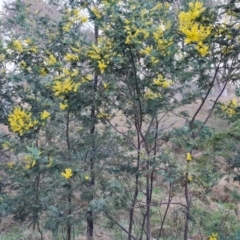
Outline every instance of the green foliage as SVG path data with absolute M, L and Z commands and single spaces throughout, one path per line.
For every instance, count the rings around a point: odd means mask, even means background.
M 73 227 L 77 226 L 82 229 L 87 218 L 87 230 L 103 214 L 116 226 L 136 239 L 151 238 L 151 225 L 158 222 L 161 227 L 156 235 L 163 236 L 165 225 L 170 224 L 172 213 L 177 211 L 179 224 L 177 234 L 187 240 L 189 232 L 195 232 L 194 223 L 208 235 L 219 231 L 219 236 L 230 236 L 230 227 L 236 232 L 233 214 L 229 215 L 229 225 L 218 231 L 223 218 L 221 211 L 210 216 L 208 227 L 203 220 L 207 209 L 197 209 L 191 196 L 197 194 L 196 200 L 206 201 L 198 192 L 209 193 L 221 176 L 219 172 L 221 168 L 215 161 L 217 155 L 224 155 L 232 169 L 238 167 L 237 120 L 239 105 L 234 101 L 217 109 L 234 124 L 225 132 L 217 132 L 207 125 L 211 112 L 216 109 L 219 96 L 215 97 L 213 107 L 202 122 L 197 118 L 220 74 L 224 85 L 237 79 L 239 68 L 239 19 L 230 8 L 231 4 L 227 3 L 217 7 L 207 8 L 201 2 L 187 3 L 180 10 L 166 2 L 135 0 L 125 1 L 108 1 L 71 2 L 62 5 L 56 1 L 56 18 L 31 10 L 31 6 L 22 1 L 17 1 L 12 5 L 14 14 L 9 20 L 17 29 L 5 29 L 0 45 L 0 93 L 1 97 L 0 122 L 9 127 L 9 132 L 1 133 L 1 199 L 0 210 L 2 216 L 13 215 L 15 220 L 32 225 L 34 230 L 51 229 L 54 238 L 58 238 L 58 233 L 62 228 L 68 240 L 72 238 Z M 188 111 L 188 104 L 197 104 L 195 112 Z M 185 123 L 173 124 L 183 118 Z M 123 225 L 121 214 L 127 219 Z M 194 156 L 199 152 L 203 154 L 199 157 Z M 225 23 L 220 22 L 224 15 Z M 181 109 L 180 115 L 175 113 Z

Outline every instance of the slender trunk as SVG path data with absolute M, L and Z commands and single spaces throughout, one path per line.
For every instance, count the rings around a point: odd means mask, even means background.
M 163 228 L 166 218 L 168 212 L 172 199 L 171 195 L 172 193 L 172 184 L 170 183 L 169 189 L 169 193 L 167 205 L 164 215 L 162 220 L 160 229 L 157 239 L 158 240 L 160 239 L 162 234 Z
M 92 240 L 93 239 L 94 231 L 93 213 L 90 209 L 88 212 L 87 210 L 87 238 L 88 240 Z M 91 188 L 93 187 L 95 183 L 94 184 L 95 179 L 93 174 L 91 177 L 90 187 L 89 185 L 90 189 Z M 93 169 L 93 163 L 92 161 L 90 169 Z M 91 201 L 94 197 L 92 194 L 91 199 Z
M 93 218 L 93 212 L 90 210 L 88 210 L 87 213 L 87 238 L 88 240 L 92 240 L 93 238 L 94 227 Z M 91 115 L 93 122 L 92 129 L 91 127 L 90 133 L 92 136 L 95 132 L 95 106 L 93 103 L 91 110 Z M 91 173 L 91 179 L 90 181 L 89 188 L 91 188 L 94 186 L 95 182 L 95 178 L 93 173 Z M 90 160 L 90 172 L 92 172 L 92 171 L 94 167 L 94 159 L 93 155 Z M 94 84 L 96 83 L 97 85 L 97 77 L 95 74 L 94 80 Z M 94 142 L 93 141 L 92 150 L 94 153 L 95 146 Z M 93 194 L 90 198 L 90 201 L 94 198 Z
M 39 172 L 35 179 L 34 185 L 34 189 L 36 193 L 36 204 L 38 203 L 39 199 L 38 190 L 39 192 L 40 176 L 40 172 Z M 38 221 L 38 211 L 39 211 L 38 209 L 34 207 L 33 210 L 33 231 L 35 231 L 36 225 L 36 224 Z M 38 149 L 38 139 L 36 142 L 36 146 Z
M 66 138 L 68 154 L 68 161 L 70 161 L 70 147 L 69 130 L 69 121 L 70 123 L 69 116 L 69 112 L 67 113 L 66 126 Z M 67 240 L 71 240 L 72 227 L 70 218 L 68 219 L 67 228 Z M 71 192 L 70 192 L 67 199 L 68 201 L 68 215 L 70 216 L 72 214 L 71 205 Z M 71 186 L 70 187 L 71 189 Z
M 133 223 L 134 209 L 137 199 L 138 193 L 139 178 L 138 174 L 136 174 L 135 179 L 136 180 L 135 185 L 135 190 L 133 200 L 130 211 L 129 216 L 129 231 L 128 229 L 129 235 L 128 240 L 129 240 L 133 239 L 131 238 L 132 230 Z
M 71 222 L 70 221 L 67 225 L 67 240 L 71 240 L 71 236 L 72 230 Z M 71 194 L 69 194 L 68 201 L 69 205 L 69 209 L 68 213 L 70 216 L 72 212 L 71 211 Z
M 185 220 L 184 235 L 184 240 L 188 240 L 188 234 L 189 226 L 190 210 L 189 194 L 188 189 L 188 172 L 186 173 L 185 188 L 185 192 L 186 208 Z
M 90 209 L 88 212 L 87 210 L 87 239 L 89 240 L 93 240 L 94 230 L 93 213 Z M 95 132 L 95 124 L 96 114 L 95 99 L 94 99 L 92 104 L 91 111 L 92 126 L 90 130 L 90 134 L 93 135 Z M 97 45 L 98 40 L 99 30 L 97 25 L 95 24 L 94 28 L 95 36 L 95 42 Z M 97 91 L 98 77 L 98 76 L 95 72 L 93 86 L 95 92 Z M 89 183 L 89 188 L 93 188 L 93 187 L 95 183 L 95 178 L 93 173 L 92 172 L 91 178 L 90 185 Z M 93 156 L 90 161 L 90 171 L 91 173 L 94 168 L 94 161 Z M 93 141 L 92 149 L 94 153 L 95 150 L 95 143 Z M 92 194 L 91 199 L 91 201 L 94 197 Z
M 38 193 L 39 189 L 40 177 L 40 173 L 38 173 L 37 177 L 36 175 L 34 186 L 36 194 L 36 204 L 38 203 L 39 199 Z M 36 224 L 38 223 L 38 214 L 39 210 L 38 209 L 34 207 L 33 210 L 33 230 L 34 232 L 36 228 Z
M 87 214 L 87 238 L 88 240 L 92 240 L 93 238 L 94 223 L 93 220 L 93 213 L 92 211 L 88 211 Z
M 143 218 L 141 226 L 141 234 L 139 240 L 142 240 L 144 232 L 146 233 L 145 228 L 146 215 L 146 211 L 144 215 L 143 213 Z
M 150 218 L 150 212 L 151 196 L 151 187 L 152 177 L 149 173 L 149 167 L 150 169 L 149 162 L 147 162 L 147 169 L 148 173 L 147 173 L 146 190 L 146 232 L 147 236 L 146 240 L 150 240 L 151 239 L 151 235 Z
M 129 228 L 128 233 L 129 231 L 128 240 L 129 240 L 133 239 L 131 237 L 133 224 L 134 208 L 137 200 L 139 189 L 138 190 L 139 184 L 139 177 L 138 172 L 136 174 L 135 177 L 135 190 L 133 199 L 129 215 Z M 140 161 L 140 146 L 141 148 L 140 137 L 138 133 L 138 148 L 137 165 L 137 172 L 138 171 L 139 171 Z M 136 128 L 137 130 L 137 127 Z

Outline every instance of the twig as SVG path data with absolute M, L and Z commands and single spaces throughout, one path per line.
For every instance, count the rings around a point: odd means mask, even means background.
M 131 236 L 132 239 L 135 240 L 139 240 L 136 238 L 131 234 L 121 225 L 117 222 L 110 216 L 109 216 L 107 212 L 104 212 L 109 219 L 116 225 L 120 228 L 126 233 Z
M 172 184 L 170 183 L 169 187 L 170 187 L 169 191 L 168 200 L 167 207 L 164 214 L 161 225 L 160 230 L 158 235 L 157 240 L 159 240 L 162 234 L 162 232 L 164 224 L 167 214 L 167 213 L 169 209 L 170 204 L 172 199 L 171 195 L 172 189 Z

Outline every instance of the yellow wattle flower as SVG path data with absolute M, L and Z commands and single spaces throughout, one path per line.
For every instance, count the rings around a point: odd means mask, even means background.
M 56 96 L 57 96 L 68 93 L 72 91 L 73 91 L 73 90 L 75 86 L 73 81 L 69 78 L 68 78 L 63 81 L 55 81 L 53 88 L 54 94 Z
M 205 11 L 205 9 L 202 2 L 197 1 L 189 4 L 189 9 L 187 12 L 181 11 L 179 14 L 179 29 L 185 36 L 185 43 L 189 44 L 191 43 L 195 43 L 197 44 L 196 49 L 199 53 L 200 55 L 204 56 L 209 53 L 208 52 L 208 46 L 203 44 L 203 41 L 210 35 L 212 31 L 212 27 L 210 26 L 206 26 L 197 21 L 197 20 L 201 14 Z
M 105 91 L 106 90 L 109 88 L 109 84 L 107 83 L 103 83 L 103 87 Z
M 17 133 L 21 136 L 32 128 L 38 124 L 38 121 L 32 119 L 32 114 L 27 112 L 28 111 L 23 110 L 19 107 L 15 107 L 13 112 L 10 115 L 9 113 L 8 120 L 9 124 L 12 131 Z
M 211 236 L 210 235 L 208 239 L 211 240 L 218 240 L 218 233 L 212 233 Z
M 95 6 L 91 9 L 95 16 L 99 19 L 101 18 L 101 14 L 99 8 L 96 6 Z
M 64 178 L 68 179 L 73 176 L 73 173 L 71 168 L 66 168 L 64 172 L 61 172 L 61 174 Z
M 32 42 L 33 41 L 29 38 L 24 41 L 26 44 L 31 44 Z
M 53 54 L 49 54 L 49 57 L 45 59 L 45 60 L 48 65 L 54 65 L 57 61 L 54 55 Z
M 52 166 L 52 161 L 53 163 L 52 157 L 49 157 L 49 163 L 45 166 L 50 167 Z
M 50 113 L 48 111 L 44 110 L 41 114 L 41 120 L 44 120 L 50 117 Z
M 7 165 L 10 169 L 12 169 L 14 165 L 14 163 L 12 162 L 8 162 Z
M 103 61 L 105 60 L 100 60 L 102 61 L 98 61 L 98 66 L 100 70 L 101 73 L 105 73 L 104 72 L 107 67 L 107 64 Z
M 237 112 L 236 113 L 236 109 L 238 106 L 238 100 L 235 98 L 232 99 L 232 100 L 227 103 L 223 104 L 222 103 L 221 110 L 229 117 L 233 117 L 233 114 L 234 116 Z
M 40 68 L 39 70 L 39 74 L 42 76 L 46 76 L 47 74 L 47 72 L 45 68 Z
M 0 61 L 4 61 L 6 57 L 4 54 L 0 54 Z
M 72 23 L 71 22 L 67 22 L 62 28 L 63 31 L 65 32 L 69 32 L 72 26 Z
M 192 176 L 189 175 L 188 177 L 188 181 L 191 182 L 193 180 Z
M 103 112 L 99 112 L 97 115 L 97 118 L 100 119 L 110 119 L 110 114 L 108 114 Z
M 64 58 L 66 61 L 78 61 L 79 59 L 77 55 L 73 54 L 67 53 Z
M 88 17 L 84 16 L 81 16 L 80 19 L 82 23 L 86 23 L 88 21 Z
M 25 165 L 25 169 L 30 169 L 36 165 L 36 161 L 31 155 L 27 155 L 24 157 Z
M 11 143 L 7 141 L 6 143 L 5 141 L 2 145 L 2 147 L 5 151 L 6 150 L 10 149 L 11 145 Z
M 68 104 L 66 103 L 67 104 L 61 103 L 60 102 L 60 106 L 59 106 L 61 110 L 66 110 L 68 108 Z
M 23 47 L 22 43 L 18 40 L 16 40 L 12 42 L 12 49 L 15 50 L 20 53 L 23 52 Z
M 189 151 L 186 155 L 186 159 L 187 161 L 191 161 L 192 159 L 191 153 Z
M 148 46 L 144 49 L 140 50 L 140 53 L 147 55 L 150 55 L 153 48 L 152 46 Z
M 162 82 L 162 86 L 161 84 L 162 88 L 170 88 L 168 87 L 172 84 L 171 83 L 170 81 L 166 81 Z
M 161 98 L 162 97 L 160 93 L 154 93 L 151 89 L 147 89 L 147 90 L 144 94 L 143 96 L 145 99 L 152 100 L 159 98 Z
M 237 98 L 233 98 L 230 102 L 230 103 L 235 109 L 238 105 L 238 101 Z

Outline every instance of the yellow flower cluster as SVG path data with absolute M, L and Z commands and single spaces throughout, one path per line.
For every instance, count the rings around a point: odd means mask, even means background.
M 91 48 L 91 49 L 88 50 L 88 53 L 87 53 L 90 58 L 94 60 L 97 60 L 98 66 L 99 69 L 101 73 L 104 73 L 109 63 L 110 54 L 108 53 L 110 49 L 109 48 L 111 47 L 107 46 L 98 46 L 94 44 L 93 44 Z
M 107 83 L 103 83 L 103 89 L 106 90 L 108 89 L 110 85 Z
M 14 167 L 14 163 L 10 161 L 10 162 L 7 163 L 8 168 L 11 169 Z
M 47 65 L 55 65 L 53 64 L 57 63 L 57 61 L 54 55 L 53 54 L 49 54 L 49 57 L 44 59 L 46 60 L 45 61 Z
M 59 106 L 61 110 L 66 110 L 68 107 L 68 102 L 63 98 L 68 94 L 72 92 L 77 92 L 79 87 L 84 83 L 89 81 L 92 80 L 92 75 L 88 74 L 84 76 L 84 75 L 79 74 L 79 70 L 75 69 L 61 68 L 62 73 L 61 74 L 55 77 L 52 87 L 54 95 L 60 98 L 61 102 Z
M 103 53 L 102 55 L 101 47 L 100 49 L 97 45 L 93 44 L 90 50 L 88 50 L 88 55 L 91 59 L 100 60 L 101 60 Z
M 159 74 L 158 73 L 157 78 L 153 79 L 153 85 L 161 86 L 163 88 L 168 88 L 172 85 L 172 81 L 164 79 L 165 78 L 161 75 L 163 74 Z
M 157 49 L 160 51 L 166 52 L 167 48 L 172 45 L 173 42 L 172 39 L 165 39 L 164 36 L 164 32 L 169 29 L 171 25 L 169 24 L 171 23 L 167 23 L 166 25 L 162 24 L 162 25 L 157 27 L 155 31 L 153 33 L 153 38 L 154 40 L 157 44 Z
M 77 55 L 75 54 L 73 54 L 67 53 L 64 58 L 66 61 L 78 61 L 79 59 Z
M 188 181 L 189 183 L 192 182 L 193 179 L 191 175 L 188 175 Z
M 205 10 L 204 6 L 203 8 L 203 3 L 202 3 L 198 1 L 189 4 L 189 11 L 185 12 L 181 11 L 179 15 L 179 25 L 180 23 L 179 30 L 186 36 L 185 41 L 187 43 L 195 43 L 197 44 L 196 49 L 202 56 L 205 56 L 208 52 L 208 46 L 202 43 L 211 33 L 211 27 L 202 25 L 201 23 L 196 21 L 196 20 Z
M 186 160 L 188 161 L 192 161 L 192 157 L 190 152 L 189 151 L 186 155 Z
M 110 114 L 108 114 L 103 112 L 99 112 L 97 115 L 97 118 L 100 119 L 110 119 Z
M 209 236 L 208 240 L 218 240 L 218 234 L 216 233 L 212 233 L 211 236 Z
M 45 120 L 50 117 L 50 113 L 48 111 L 44 110 L 41 114 L 41 120 Z
M 66 78 L 66 79 L 62 81 L 58 80 L 54 82 L 53 91 L 55 96 L 58 96 L 65 95 L 71 92 L 77 92 L 78 88 L 81 84 L 82 83 L 74 83 L 72 79 L 70 78 Z
M 61 110 L 66 110 L 68 108 L 68 104 L 66 103 L 60 103 L 59 107 L 60 107 Z
M 22 43 L 18 40 L 16 40 L 12 41 L 12 43 L 10 45 L 10 47 L 11 49 L 16 51 L 20 53 L 23 52 L 23 47 Z
M 81 53 L 81 50 L 79 45 L 76 47 L 70 46 L 70 47 L 72 51 L 77 53 Z
M 35 166 L 36 164 L 36 160 L 32 157 L 34 156 L 29 155 L 25 155 L 27 156 L 24 156 L 25 166 L 26 169 L 29 169 Z
M 6 56 L 4 54 L 0 54 L 0 62 L 5 60 Z
M 24 43 L 28 44 L 26 45 L 32 44 L 32 40 L 29 38 L 25 40 L 24 39 Z
M 152 9 L 154 11 L 162 9 L 166 9 L 166 10 L 170 8 L 170 4 L 168 3 L 160 3 L 160 2 L 156 4 Z
M 39 70 L 39 74 L 42 76 L 46 76 L 47 74 L 47 70 L 44 68 L 40 68 Z
M 7 150 L 11 148 L 11 143 L 7 141 L 2 144 L 2 148 L 5 150 Z
M 73 173 L 71 168 L 66 168 L 64 172 L 61 172 L 61 174 L 64 178 L 68 179 L 73 176 Z
M 77 69 L 71 70 L 70 70 L 66 68 L 62 68 L 62 70 L 63 74 L 59 75 L 58 78 L 60 79 L 61 78 L 70 77 L 74 77 L 78 75 L 79 75 L 79 71 Z
M 158 3 L 153 8 L 145 9 L 140 9 L 137 4 L 133 9 L 140 15 L 141 21 L 136 26 L 136 17 L 131 17 L 124 20 L 125 26 L 124 25 L 125 39 L 125 44 L 129 45 L 134 44 L 142 45 L 143 41 L 149 39 L 154 40 L 153 46 L 144 46 L 140 53 L 146 55 L 151 55 L 152 49 L 160 51 L 162 55 L 166 55 L 168 51 L 168 47 L 172 45 L 173 42 L 171 38 L 167 37 L 165 33 L 171 26 L 170 20 L 169 22 L 162 19 L 167 19 L 167 17 L 162 15 L 168 14 L 168 5 Z M 161 15 L 161 24 L 156 26 L 153 22 L 154 16 Z M 153 64 L 158 62 L 152 55 L 150 59 Z
M 152 46 L 148 46 L 144 48 L 145 49 L 140 50 L 140 53 L 146 55 L 150 55 L 153 49 L 153 47 Z
M 99 61 L 98 62 L 98 66 L 99 68 L 101 73 L 105 73 L 104 72 L 107 67 L 107 64 L 109 63 L 107 63 L 103 60 Z
M 17 133 L 21 136 L 32 128 L 38 124 L 38 121 L 32 119 L 32 114 L 27 112 L 28 111 L 23 110 L 19 107 L 15 107 L 13 113 L 9 114 L 8 119 L 12 131 Z
M 88 17 L 85 17 L 87 16 L 81 14 L 81 10 L 77 8 L 76 8 L 72 10 L 68 10 L 66 11 L 66 15 L 65 17 L 67 21 L 63 27 L 62 26 L 63 31 L 68 32 L 69 32 L 73 24 L 76 23 L 80 22 L 81 23 L 86 23 L 88 21 Z
M 127 24 L 124 29 L 125 29 L 125 31 L 127 35 L 125 42 L 127 44 L 133 44 L 131 43 L 136 42 L 141 43 L 141 41 L 138 41 L 137 38 L 140 37 L 140 38 L 143 37 L 141 38 L 146 39 L 148 38 L 150 34 L 146 29 L 142 28 L 137 28 L 137 27 L 133 25 Z M 125 21 L 125 23 L 127 23 L 130 21 Z
M 66 22 L 68 23 L 64 23 L 66 24 L 62 27 L 63 31 L 68 32 L 69 32 L 72 26 L 72 23 L 70 22 Z
M 52 157 L 49 157 L 49 163 L 45 166 L 50 167 L 51 167 L 53 162 L 53 161 Z
M 101 14 L 99 8 L 97 6 L 93 6 L 95 7 L 92 7 L 91 11 L 92 11 L 96 18 L 100 19 L 101 18 Z
M 38 52 L 38 48 L 35 46 L 34 45 L 31 39 L 27 39 L 23 41 L 22 42 L 18 40 L 14 40 L 9 44 L 9 48 L 20 53 L 21 53 L 26 50 L 30 52 L 36 53 Z
M 236 109 L 238 106 L 238 102 L 236 98 L 233 99 L 229 102 L 225 104 L 222 104 L 221 109 L 227 116 L 231 117 L 236 114 Z
M 161 98 L 162 97 L 160 93 L 155 93 L 150 89 L 146 89 L 148 90 L 144 93 L 143 97 L 148 100 L 153 100 L 159 98 Z
M 20 63 L 20 68 L 22 69 L 26 69 L 27 65 L 25 61 L 21 60 L 23 61 L 20 61 L 19 65 Z

